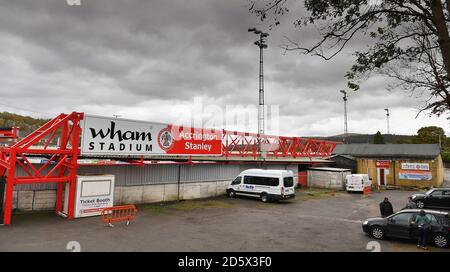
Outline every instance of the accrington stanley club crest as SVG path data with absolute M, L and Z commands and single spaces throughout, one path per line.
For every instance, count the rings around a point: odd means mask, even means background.
M 171 132 L 169 128 L 165 128 L 161 130 L 158 135 L 158 143 L 161 149 L 162 149 L 166 151 L 172 148 L 174 144 L 174 140 Z

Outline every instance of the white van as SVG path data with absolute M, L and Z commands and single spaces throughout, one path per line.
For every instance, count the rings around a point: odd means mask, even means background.
M 295 198 L 294 177 L 293 172 L 288 170 L 272 170 L 252 169 L 248 169 L 239 174 L 231 183 L 227 188 L 227 196 L 232 197 L 239 195 L 260 198 L 262 202 L 282 200 Z
M 367 174 L 354 174 L 350 175 L 346 175 L 346 190 L 348 191 L 352 191 L 363 192 L 365 187 L 369 187 L 373 184 L 372 183 Z

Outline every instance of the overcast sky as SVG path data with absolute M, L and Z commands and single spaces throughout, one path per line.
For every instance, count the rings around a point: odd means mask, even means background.
M 47 118 L 62 112 L 81 111 L 92 114 L 110 116 L 117 114 L 124 118 L 173 123 L 189 116 L 202 116 L 207 124 L 213 126 L 209 120 L 215 109 L 233 115 L 232 105 L 247 107 L 258 103 L 258 49 L 253 43 L 257 36 L 247 32 L 247 28 L 255 26 L 270 33 L 268 41 L 269 47 L 265 52 L 265 78 L 266 104 L 279 106 L 279 131 L 280 135 L 319 136 L 342 134 L 343 129 L 343 102 L 339 90 L 347 87 L 344 75 L 352 62 L 351 49 L 363 45 L 361 40 L 354 42 L 347 51 L 329 62 L 292 52 L 284 54 L 280 47 L 284 42 L 284 35 L 311 44 L 317 37 L 315 30 L 299 31 L 294 29 L 287 16 L 281 26 L 271 30 L 248 11 L 248 1 L 241 0 L 81 0 L 81 6 L 68 6 L 65 0 L 6 0 L 0 3 L 0 110 Z M 450 131 L 446 116 L 439 118 L 422 114 L 416 119 L 417 110 L 424 97 L 412 96 L 401 91 L 387 91 L 386 79 L 372 76 L 361 87 L 361 91 L 349 93 L 349 132 L 361 133 L 386 132 L 385 107 L 391 110 L 390 133 L 401 134 L 415 134 L 421 126 L 435 125 L 443 127 L 448 135 Z M 226 128 L 242 130 L 240 126 L 230 124 Z M 292 11 L 301 12 L 300 4 Z M 257 128 L 255 120 L 250 129 Z

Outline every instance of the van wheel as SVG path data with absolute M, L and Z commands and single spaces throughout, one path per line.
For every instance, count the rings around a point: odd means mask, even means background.
M 268 201 L 268 195 L 266 193 L 262 193 L 264 194 L 261 194 L 261 201 L 265 203 L 269 202 Z
M 384 238 L 385 234 L 385 232 L 383 228 L 379 226 L 374 226 L 373 228 L 372 226 L 370 233 L 373 238 L 378 239 L 380 240 Z
M 433 242 L 437 247 L 444 248 L 448 246 L 449 244 L 448 238 L 443 234 L 436 234 L 433 238 Z
M 230 198 L 234 198 L 236 195 L 235 191 L 231 189 L 232 190 L 228 190 L 227 192 L 227 196 Z

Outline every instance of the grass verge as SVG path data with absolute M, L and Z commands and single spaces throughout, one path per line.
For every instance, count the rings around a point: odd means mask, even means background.
M 167 213 L 175 211 L 187 211 L 199 209 L 216 209 L 227 208 L 231 207 L 231 204 L 220 198 L 216 198 L 212 199 L 206 199 L 192 200 L 176 201 L 160 203 L 143 204 L 138 207 L 140 210 L 149 211 L 153 213 L 160 214 Z

